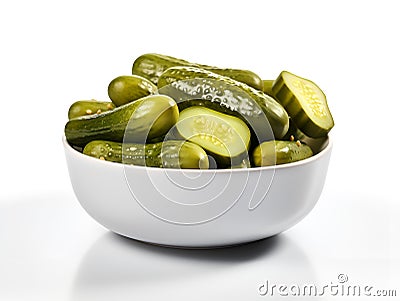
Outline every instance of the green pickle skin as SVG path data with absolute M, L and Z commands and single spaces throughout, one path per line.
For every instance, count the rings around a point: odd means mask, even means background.
M 149 95 L 156 94 L 157 92 L 157 86 L 155 85 L 146 78 L 135 75 L 124 75 L 117 77 L 111 81 L 108 87 L 108 94 L 113 103 L 117 106 L 120 106 L 136 100 Z
M 134 62 L 132 68 L 132 74 L 138 75 L 148 79 L 157 85 L 159 78 L 163 72 L 172 67 L 182 66 L 191 67 L 196 67 L 208 70 L 215 73 L 225 76 L 244 83 L 256 89 L 261 90 L 263 89 L 263 81 L 258 75 L 253 72 L 248 70 L 225 68 L 221 68 L 193 63 L 180 59 L 169 56 L 158 54 L 150 53 L 139 56 Z
M 273 141 L 264 142 L 255 148 L 253 152 L 253 157 L 252 157 L 254 165 L 258 167 L 263 166 L 270 166 L 284 164 L 299 161 L 310 157 L 314 154 L 311 149 L 308 145 L 304 144 L 299 141 L 285 141 L 275 140 Z
M 268 95 L 272 97 L 273 97 L 272 87 L 274 82 L 274 80 L 263 80 L 263 92 Z
M 89 115 L 99 114 L 103 112 L 109 111 L 115 108 L 115 105 L 111 102 L 106 102 L 94 100 L 79 100 L 81 101 L 77 101 L 70 106 L 68 113 L 68 117 L 69 121 L 71 119 Z
M 107 161 L 122 163 L 126 164 L 143 166 L 165 168 L 172 168 L 209 169 L 209 162 L 206 152 L 199 146 L 191 142 L 179 141 L 175 141 L 171 140 L 162 142 L 145 144 L 131 143 L 121 143 L 109 141 L 95 140 L 87 144 L 82 152 L 87 155 Z
M 254 132 L 259 143 L 267 140 L 278 139 L 282 138 L 286 133 L 289 127 L 289 118 L 287 113 L 283 107 L 273 98 L 245 84 L 200 68 L 190 67 L 171 67 L 162 74 L 158 82 L 159 93 L 171 96 L 178 102 L 179 109 L 182 110 L 193 105 L 203 105 L 211 109 L 235 116 L 243 120 Z
M 178 119 L 179 115 L 179 111 L 176 102 L 170 97 L 163 95 L 151 95 L 106 112 L 94 115 L 85 116 L 69 120 L 65 127 L 65 133 L 67 141 L 72 145 L 77 146 L 83 146 L 93 140 L 107 140 L 121 142 L 125 139 L 128 142 L 136 142 L 141 143 L 147 140 L 159 137 L 165 135 Z

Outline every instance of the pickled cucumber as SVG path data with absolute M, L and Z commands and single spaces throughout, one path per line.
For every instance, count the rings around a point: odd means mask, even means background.
M 116 78 L 111 81 L 108 87 L 108 94 L 113 103 L 117 106 L 120 106 L 141 98 L 152 94 L 156 94 L 157 88 L 154 84 L 145 78 L 135 75 L 131 75 L 127 76 L 120 76 Z
M 158 82 L 159 93 L 171 96 L 177 101 L 180 111 L 193 105 L 202 105 L 221 112 L 235 116 L 243 120 L 254 132 L 259 143 L 269 140 L 282 138 L 287 132 L 289 125 L 289 118 L 284 108 L 276 101 L 271 97 L 247 85 L 227 77 L 222 76 L 203 69 L 192 67 L 171 67 L 162 74 Z
M 331 114 L 324 94 L 320 88 L 313 82 L 295 75 L 284 70 L 273 83 L 272 92 L 275 97 L 285 108 L 300 130 L 310 137 L 316 138 L 326 136 L 335 124 Z
M 221 75 L 226 76 L 246 84 L 256 89 L 261 90 L 263 89 L 263 83 L 260 77 L 253 72 L 248 70 L 221 68 L 210 66 L 191 63 L 187 61 L 169 56 L 158 54 L 150 54 L 152 53 L 142 55 L 135 60 L 132 67 L 132 73 L 146 78 L 153 82 L 156 86 L 159 78 L 164 71 L 171 67 L 182 66 L 189 66 L 202 68 Z
M 281 140 L 295 141 L 304 139 L 305 137 L 304 133 L 300 131 L 296 125 L 295 124 L 292 118 L 289 118 L 289 128 L 286 134 Z
M 71 119 L 83 116 L 91 115 L 95 114 L 99 114 L 103 112 L 111 110 L 115 108 L 115 105 L 111 102 L 106 102 L 94 100 L 83 100 L 73 103 L 70 107 L 68 113 L 68 119 Z
M 182 111 L 176 124 L 176 127 L 180 135 L 186 139 L 199 145 L 215 158 L 219 166 L 241 165 L 235 161 L 241 162 L 243 160 L 242 156 L 246 156 L 249 147 L 250 139 L 250 132 L 246 124 L 238 118 L 231 116 L 203 107 L 197 106 L 193 106 Z
M 263 92 L 268 95 L 271 96 L 273 96 L 272 92 L 272 88 L 274 81 L 275 80 L 263 80 Z
M 170 97 L 163 95 L 151 95 L 103 113 L 71 119 L 65 126 L 65 134 L 68 142 L 73 145 L 78 146 L 83 146 L 93 140 L 109 140 L 119 142 L 125 141 L 128 142 L 137 142 L 142 143 L 148 139 L 152 139 L 166 134 L 178 119 L 179 111 L 176 102 Z
M 310 147 L 304 144 L 299 141 L 280 141 L 276 140 L 274 141 L 270 141 L 264 142 L 258 146 L 254 149 L 252 158 L 255 166 L 269 166 L 282 164 L 289 163 L 305 159 L 312 156 L 313 153 Z
M 152 167 L 169 168 L 248 168 L 256 166 L 270 166 L 294 162 L 308 158 L 321 149 L 322 144 L 334 124 L 324 93 L 314 82 L 285 71 L 281 72 L 276 80 L 262 80 L 256 73 L 246 70 L 221 68 L 193 63 L 169 56 L 149 53 L 139 56 L 132 65 L 132 74 L 115 77 L 108 85 L 108 92 L 111 102 L 103 102 L 95 100 L 83 100 L 72 103 L 67 114 L 69 120 L 65 126 L 65 135 L 68 142 L 74 149 L 87 155 L 107 161 Z
M 86 145 L 83 151 L 84 154 L 103 160 L 127 164 L 165 168 L 177 168 L 208 169 L 209 165 L 208 157 L 205 151 L 199 146 L 191 142 L 179 141 L 168 141 L 149 144 L 127 143 L 121 143 L 109 141 L 96 140 L 91 142 Z

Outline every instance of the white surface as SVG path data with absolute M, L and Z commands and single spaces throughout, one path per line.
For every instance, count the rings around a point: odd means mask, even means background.
M 129 1 L 52 1 L 3 1 L 0 5 L 0 25 L 1 31 L 0 80 L 2 89 L 1 132 L 0 247 L 0 300 L 100 300 L 112 297 L 116 300 L 151 300 L 158 298 L 179 300 L 260 299 L 257 288 L 266 280 L 276 283 L 296 284 L 317 282 L 323 284 L 337 281 L 338 273 L 348 274 L 350 283 L 385 289 L 396 289 L 400 295 L 400 264 L 398 174 L 398 116 L 399 112 L 398 73 L 400 69 L 398 34 L 400 26 L 396 1 L 266 1 L 225 2 L 205 1 L 192 6 L 174 1 L 133 4 Z M 200 62 L 252 69 L 265 78 L 274 78 L 283 68 L 318 82 L 327 95 L 336 124 L 332 133 L 335 142 L 325 188 L 317 205 L 308 217 L 292 229 L 274 239 L 232 249 L 209 251 L 188 251 L 164 249 L 125 240 L 111 234 L 92 220 L 78 205 L 69 182 L 61 141 L 68 106 L 75 100 L 87 98 L 107 99 L 106 88 L 110 80 L 121 74 L 129 74 L 132 60 L 144 52 L 159 52 Z M 349 299 L 325 295 L 332 300 Z

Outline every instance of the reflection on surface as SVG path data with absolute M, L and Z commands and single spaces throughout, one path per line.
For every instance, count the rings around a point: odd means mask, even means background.
M 142 300 L 160 298 L 166 293 L 174 295 L 176 300 L 184 299 L 195 291 L 199 299 L 207 297 L 218 296 L 226 298 L 230 295 L 237 297 L 241 294 L 248 300 L 254 298 L 260 298 L 257 288 L 268 278 L 276 282 L 298 281 L 303 279 L 312 280 L 314 276 L 313 270 L 307 258 L 294 242 L 284 235 L 280 235 L 252 243 L 226 248 L 201 250 L 197 249 L 175 249 L 152 245 L 125 238 L 110 232 L 100 237 L 85 254 L 79 267 L 74 283 L 71 300 L 106 300 L 115 295 L 130 299 L 140 297 Z

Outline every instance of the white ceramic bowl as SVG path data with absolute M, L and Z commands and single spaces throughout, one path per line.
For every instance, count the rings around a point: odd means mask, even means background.
M 318 200 L 323 189 L 333 143 L 328 139 L 320 139 L 315 143 L 310 145 L 316 154 L 312 157 L 298 162 L 271 167 L 225 170 L 187 170 L 152 168 L 128 165 L 104 161 L 84 155 L 71 147 L 63 136 L 63 141 L 71 182 L 77 198 L 89 215 L 106 228 L 118 234 L 142 241 L 169 246 L 197 248 L 226 246 L 253 241 L 275 235 L 295 225 L 310 212 Z

